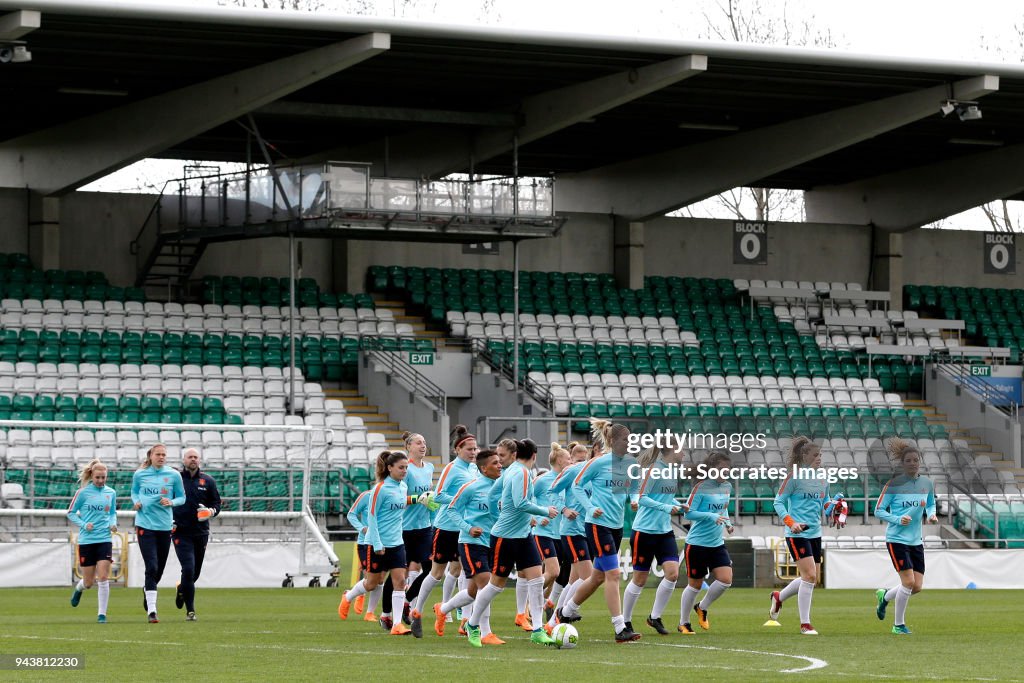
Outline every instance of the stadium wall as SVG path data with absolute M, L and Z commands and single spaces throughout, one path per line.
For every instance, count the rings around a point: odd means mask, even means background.
M 0 188 L 0 253 L 28 253 L 28 212 L 26 192 L 24 190 Z
M 647 275 L 687 274 L 702 277 L 823 280 L 867 283 L 871 247 L 871 229 L 867 226 L 790 223 L 770 224 L 768 262 L 764 267 L 732 264 L 731 220 L 664 217 L 648 221 L 644 228 L 644 268 Z M 61 199 L 60 266 L 66 269 L 103 269 L 113 284 L 128 285 L 134 281 L 136 259 L 128 248 L 155 201 L 155 196 L 115 193 L 75 192 Z M 363 292 L 367 265 L 378 264 L 511 269 L 512 245 L 500 244 L 498 255 L 463 254 L 463 245 L 410 242 L 303 240 L 303 276 L 316 278 L 323 286 Z M 1024 287 L 1024 257 L 1018 255 L 1017 275 L 983 274 L 981 237 L 976 231 L 914 230 L 903 234 L 903 280 L 908 283 L 990 287 Z M 556 240 L 527 240 L 521 244 L 521 265 L 528 270 L 614 272 L 613 216 L 573 213 Z M 289 270 L 282 237 L 210 245 L 196 272 L 196 277 L 211 274 L 284 276 Z M 20 189 L 0 189 L 0 252 L 28 252 L 28 195 Z

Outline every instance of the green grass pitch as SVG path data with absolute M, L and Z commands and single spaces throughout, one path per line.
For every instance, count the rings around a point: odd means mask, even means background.
M 650 680 L 693 679 L 716 681 L 749 680 L 979 680 L 1006 681 L 1024 678 L 1024 648 L 1019 647 L 1024 629 L 1024 595 L 1019 591 L 926 591 L 912 599 L 907 617 L 913 636 L 890 635 L 891 619 L 882 624 L 875 617 L 872 591 L 817 590 L 815 594 L 813 622 L 822 635 L 814 637 L 799 635 L 795 599 L 786 603 L 779 628 L 763 628 L 768 604 L 767 590 L 732 589 L 711 610 L 711 631 L 660 637 L 643 624 L 655 591 L 644 591 L 633 622 L 644 638 L 638 643 L 616 646 L 601 595 L 596 595 L 584 608 L 579 648 L 564 652 L 535 645 L 513 627 L 514 590 L 505 591 L 493 607 L 492 624 L 508 645 L 475 650 L 451 632 L 442 639 L 432 633 L 432 622 L 425 622 L 425 639 L 391 636 L 353 614 L 346 623 L 337 618 L 338 589 L 199 589 L 197 600 L 198 622 L 185 623 L 184 612 L 174 609 L 172 590 L 160 591 L 160 624 L 148 625 L 141 604 L 141 590 L 112 589 L 108 625 L 95 624 L 96 591 L 86 592 L 78 609 L 69 607 L 69 589 L 7 589 L 0 591 L 3 619 L 0 650 L 4 654 L 85 656 L 85 670 L 61 672 L 2 672 L 4 680 L 136 680 L 145 681 L 310 680 L 565 680 L 564 675 L 579 681 L 642 676 Z M 663 619 L 673 629 L 678 617 L 678 591 Z

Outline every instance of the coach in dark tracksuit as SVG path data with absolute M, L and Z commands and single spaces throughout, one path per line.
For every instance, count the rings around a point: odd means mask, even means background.
M 172 532 L 172 542 L 181 567 L 181 577 L 176 596 L 176 605 L 180 610 L 184 604 L 187 609 L 186 621 L 196 621 L 194 601 L 195 595 L 195 583 L 199 578 L 209 537 L 209 521 L 199 518 L 200 505 L 212 510 L 212 517 L 220 513 L 221 500 L 215 481 L 207 474 L 200 470 L 200 456 L 195 448 L 187 448 L 183 455 L 182 480 L 186 495 L 186 504 L 174 508 L 174 528 Z

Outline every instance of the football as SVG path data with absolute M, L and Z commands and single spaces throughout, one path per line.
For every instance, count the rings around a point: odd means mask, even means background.
M 575 627 L 570 624 L 559 624 L 552 630 L 552 637 L 555 641 L 556 647 L 560 649 L 571 649 L 576 647 L 579 641 L 579 635 Z

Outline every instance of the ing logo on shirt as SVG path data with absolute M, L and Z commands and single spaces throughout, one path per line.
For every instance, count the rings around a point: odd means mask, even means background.
M 826 495 L 822 492 L 801 492 L 801 497 L 805 499 L 823 499 Z

